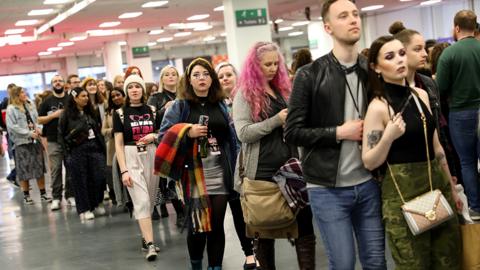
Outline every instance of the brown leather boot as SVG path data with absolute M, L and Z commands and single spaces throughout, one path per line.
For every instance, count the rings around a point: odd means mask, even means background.
M 316 246 L 315 235 L 309 235 L 301 237 L 295 240 L 295 245 L 297 254 L 297 258 L 300 270 L 315 270 L 315 248 Z
M 274 239 L 259 239 L 255 241 L 254 241 L 256 245 L 255 248 L 255 255 L 259 263 L 262 270 L 275 270 L 275 243 Z

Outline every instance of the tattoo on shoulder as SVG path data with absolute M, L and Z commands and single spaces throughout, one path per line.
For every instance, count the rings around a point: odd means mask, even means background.
M 374 148 L 378 143 L 380 140 L 383 134 L 383 131 L 381 130 L 372 130 L 367 136 L 367 140 L 368 146 L 370 149 Z

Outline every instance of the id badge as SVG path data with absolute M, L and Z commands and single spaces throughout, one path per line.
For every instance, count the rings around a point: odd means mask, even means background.
M 141 155 L 146 154 L 147 146 L 148 145 L 142 144 L 136 144 L 137 149 L 137 153 Z
M 90 139 L 94 139 L 95 137 L 95 135 L 93 129 L 89 129 L 88 133 L 89 133 L 88 137 L 89 141 Z
M 212 136 L 208 138 L 208 142 L 210 150 L 211 155 L 219 155 L 221 154 L 219 146 L 216 138 Z

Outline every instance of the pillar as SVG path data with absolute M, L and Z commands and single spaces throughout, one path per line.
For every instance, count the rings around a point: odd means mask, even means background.
M 127 34 L 126 54 L 128 66 L 136 66 L 142 71 L 143 79 L 147 82 L 154 82 L 153 74 L 151 58 L 149 53 L 139 57 L 138 54 L 136 57 L 131 50 L 136 47 L 148 47 L 149 37 L 147 33 L 135 33 L 131 34 Z
M 114 77 L 117 75 L 123 74 L 122 63 L 122 53 L 120 44 L 116 41 L 111 42 L 104 43 L 103 52 L 103 59 L 104 65 L 106 69 L 106 79 L 113 82 Z

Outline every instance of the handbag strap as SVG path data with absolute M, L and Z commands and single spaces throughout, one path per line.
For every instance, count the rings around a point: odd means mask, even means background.
M 433 191 L 432 176 L 431 168 L 431 164 L 428 145 L 428 139 L 427 130 L 426 117 L 422 108 L 416 92 L 412 92 L 414 91 L 413 89 L 411 94 L 413 98 L 420 113 L 421 119 L 423 124 L 423 128 L 425 140 L 426 150 L 427 161 L 428 175 L 430 187 L 430 191 Z M 394 176 L 389 163 L 387 161 L 387 166 L 388 166 L 391 177 L 403 203 L 404 204 L 406 203 L 402 194 L 399 187 L 395 177 Z

